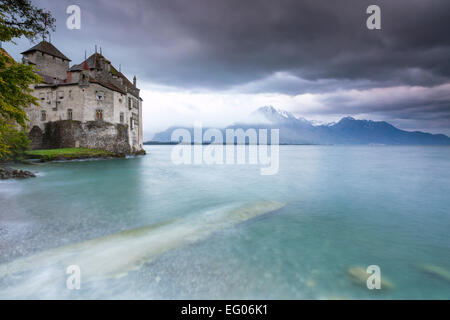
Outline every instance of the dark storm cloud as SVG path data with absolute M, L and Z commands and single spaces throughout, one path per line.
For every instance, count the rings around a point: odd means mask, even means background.
M 450 75 L 450 38 L 447 33 L 450 26 L 450 2 L 446 0 L 368 0 L 277 0 L 150 0 L 123 1 L 104 0 L 100 1 L 79 1 L 83 16 L 81 32 L 66 30 L 65 25 L 65 8 L 71 1 L 51 1 L 37 1 L 54 12 L 59 21 L 57 36 L 64 34 L 65 40 L 81 41 L 80 37 L 94 41 L 105 43 L 105 51 L 120 58 L 126 66 L 150 81 L 185 87 L 227 88 L 264 79 L 278 72 L 285 72 L 305 80 L 335 79 L 348 80 L 342 86 L 358 86 L 358 81 L 375 86 L 398 84 L 436 85 L 447 81 Z M 366 28 L 366 8 L 371 4 L 378 4 L 382 10 L 382 31 L 371 31 Z M 314 90 L 315 86 L 303 87 L 299 84 L 298 92 Z
M 450 83 L 429 88 L 425 87 L 418 87 L 404 86 L 385 88 L 380 88 L 365 90 L 354 90 L 328 93 L 319 98 L 323 106 L 318 114 L 329 114 L 340 115 L 344 114 L 355 115 L 367 115 L 371 118 L 383 119 L 398 125 L 402 128 L 415 130 L 420 129 L 437 133 L 437 132 L 449 134 L 450 124 Z
M 229 90 L 252 93 L 264 92 L 283 93 L 294 95 L 306 93 L 321 93 L 355 89 L 362 90 L 403 86 L 423 86 L 436 93 L 433 89 L 450 82 L 450 1 L 446 0 L 196 0 L 130 0 L 63 1 L 35 0 L 35 4 L 51 10 L 57 18 L 57 31 L 53 36 L 53 42 L 78 64 L 84 56 L 84 49 L 91 55 L 94 43 L 103 47 L 103 52 L 115 65 L 122 64 L 122 71 L 130 76 L 136 73 L 138 80 L 188 89 Z M 396 100 L 391 104 L 388 96 L 382 98 L 384 105 L 362 103 L 356 107 L 346 97 L 331 95 L 327 101 L 330 113 L 368 113 L 389 114 L 400 119 L 414 117 L 419 121 L 439 116 L 448 126 L 450 96 L 437 102 L 431 94 L 423 98 Z M 72 31 L 65 28 L 66 6 L 77 3 L 82 9 L 82 30 Z M 366 28 L 367 6 L 378 4 L 382 11 L 382 30 L 371 31 Z

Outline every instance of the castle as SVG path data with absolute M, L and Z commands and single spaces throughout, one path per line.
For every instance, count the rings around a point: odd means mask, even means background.
M 39 106 L 33 105 L 27 108 L 29 135 L 32 142 L 32 149 L 62 148 L 69 147 L 81 147 L 101 149 L 113 152 L 130 154 L 142 151 L 143 141 L 142 112 L 142 101 L 139 90 L 136 85 L 136 76 L 131 82 L 119 71 L 101 53 L 96 52 L 79 64 L 69 66 L 71 60 L 48 41 L 43 41 L 35 46 L 23 52 L 23 63 L 35 66 L 43 82 L 35 85 L 33 94 L 39 101 Z

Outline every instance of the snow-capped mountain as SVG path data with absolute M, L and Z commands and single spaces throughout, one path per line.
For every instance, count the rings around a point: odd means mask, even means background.
M 289 112 L 277 109 L 272 106 L 263 106 L 251 114 L 255 120 L 245 123 L 237 123 L 222 129 L 242 129 L 246 130 L 251 128 L 258 129 L 266 128 L 269 129 L 279 129 L 280 143 L 283 144 L 355 144 L 359 145 L 370 144 L 403 145 L 450 145 L 450 138 L 442 134 L 432 134 L 421 132 L 410 132 L 399 129 L 384 121 L 358 120 L 351 117 L 344 117 L 338 123 L 321 124 L 298 117 Z M 171 133 L 178 128 L 169 128 L 166 131 L 156 134 L 153 140 L 161 142 L 170 142 Z M 185 128 L 192 132 L 193 128 Z
M 261 107 L 254 112 L 253 111 L 253 115 L 259 115 L 264 117 L 271 123 L 288 123 L 306 125 L 312 126 L 312 123 L 304 118 L 296 117 L 291 113 L 285 110 L 277 109 L 272 106 L 265 106 Z

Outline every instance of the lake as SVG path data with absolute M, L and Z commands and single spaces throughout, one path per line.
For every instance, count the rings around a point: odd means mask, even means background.
M 82 298 L 206 299 L 450 299 L 450 147 L 364 146 L 280 146 L 278 174 L 262 176 L 258 165 L 175 165 L 171 160 L 172 146 L 146 146 L 147 156 L 124 159 L 47 163 L 22 168 L 38 172 L 38 178 L 0 182 L 0 298 L 40 298 L 75 299 Z M 351 268 L 365 269 L 372 265 L 380 266 L 382 279 L 391 283 L 392 289 L 370 290 L 349 274 Z M 81 261 L 81 290 L 69 290 L 66 285 L 67 265 Z M 85 264 L 90 273 L 83 273 Z M 250 213 L 249 206 L 259 214 Z

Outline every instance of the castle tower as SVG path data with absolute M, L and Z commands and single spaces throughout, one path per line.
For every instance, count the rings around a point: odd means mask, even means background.
M 39 70 L 39 74 L 47 76 L 52 78 L 56 78 L 61 80 L 65 80 L 67 76 L 67 71 L 69 68 L 69 62 L 72 61 L 62 53 L 54 46 L 50 43 L 44 40 L 35 46 L 23 52 L 22 51 L 23 59 L 24 63 L 36 65 L 37 69 Z

